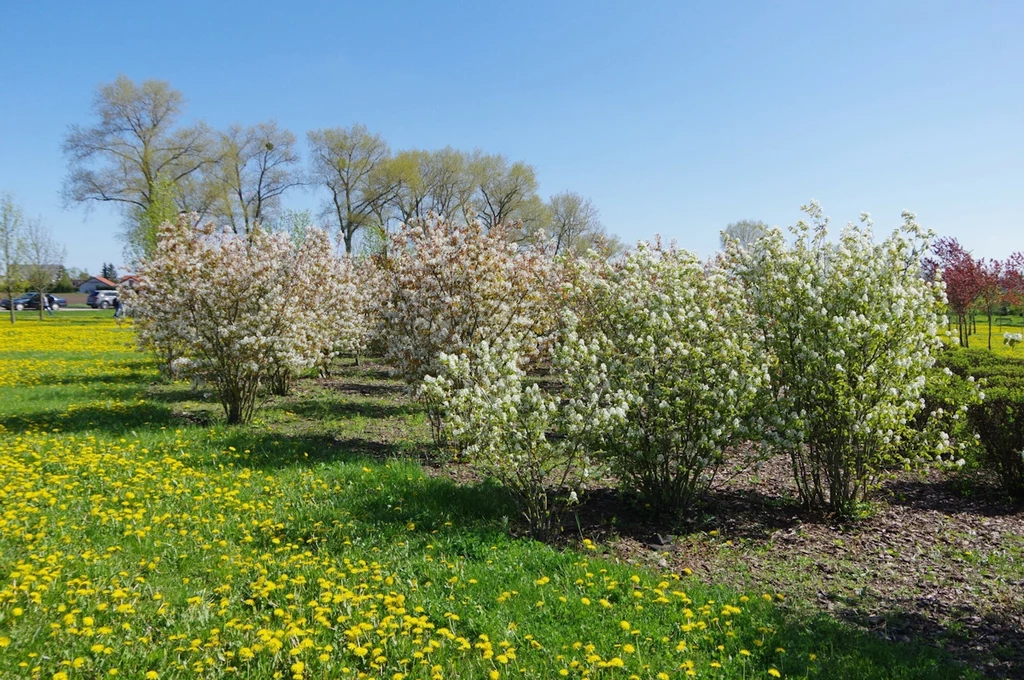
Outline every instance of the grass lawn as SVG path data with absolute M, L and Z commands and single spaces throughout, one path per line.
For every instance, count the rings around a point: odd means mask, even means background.
M 1014 333 L 1019 334 L 1024 333 L 1024 317 L 1002 317 L 994 316 L 991 338 L 991 348 L 994 353 L 1000 356 L 1024 357 L 1024 343 L 1018 344 L 1012 348 L 1004 344 L 1004 333 Z M 969 338 L 969 348 L 988 348 L 989 338 L 987 317 L 979 316 L 977 323 L 977 333 L 971 334 Z
M 218 410 L 183 384 L 160 384 L 152 361 L 133 351 L 131 328 L 116 325 L 109 312 L 82 312 L 0 326 L 0 678 L 326 678 L 887 678 L 955 678 L 979 676 L 927 644 L 888 640 L 757 584 L 741 591 L 721 586 L 714 573 L 693 574 L 670 563 L 643 565 L 609 549 L 598 526 L 554 547 L 518 536 L 515 514 L 500 489 L 486 483 L 456 482 L 448 474 L 431 474 L 418 461 L 431 449 L 424 415 L 378 367 L 341 368 L 331 380 L 302 382 L 293 396 L 274 400 L 251 426 L 226 428 Z

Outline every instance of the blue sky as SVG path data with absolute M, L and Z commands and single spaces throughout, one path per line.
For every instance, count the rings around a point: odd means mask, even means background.
M 118 76 L 166 79 L 188 99 L 187 114 L 217 127 L 275 119 L 302 138 L 309 129 L 362 123 L 383 135 L 393 148 L 478 148 L 534 164 L 544 196 L 570 188 L 593 199 L 607 228 L 628 242 L 661 234 L 705 256 L 716 248 L 721 227 L 747 217 L 785 226 L 799 219 L 798 206 L 815 197 L 838 226 L 868 210 L 881 233 L 896 225 L 903 208 L 917 212 L 921 224 L 958 239 L 978 256 L 1003 257 L 1024 245 L 1024 2 L 584 2 L 448 3 L 434 2 L 251 2 L 105 3 L 91 2 L 6 3 L 0 14 L 0 191 L 10 191 L 30 215 L 41 216 L 68 247 L 67 264 L 96 271 L 104 260 L 121 263 L 120 218 L 108 207 L 62 209 L 59 193 L 67 166 L 59 148 L 69 125 L 91 123 L 94 89 Z M 315 207 L 318 195 L 299 192 L 288 201 L 289 208 Z

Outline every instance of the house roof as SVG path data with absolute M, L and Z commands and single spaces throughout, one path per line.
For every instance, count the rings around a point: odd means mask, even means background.
M 116 288 L 118 284 L 106 278 L 101 276 L 93 276 L 88 279 L 84 282 L 92 281 L 94 280 L 112 288 Z

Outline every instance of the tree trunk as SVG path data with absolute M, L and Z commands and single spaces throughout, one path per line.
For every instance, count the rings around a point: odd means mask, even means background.
M 991 352 L 992 346 L 992 308 L 988 307 L 988 348 Z

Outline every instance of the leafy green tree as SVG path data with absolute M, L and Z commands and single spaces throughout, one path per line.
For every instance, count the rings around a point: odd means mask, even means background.
M 70 293 L 75 291 L 67 268 L 61 267 L 61 271 L 56 283 L 54 285 L 52 292 L 57 293 Z
M 10 194 L 1 194 L 0 199 L 0 268 L 0 283 L 9 300 L 14 300 L 15 293 L 23 291 L 25 283 L 23 273 L 18 265 L 25 260 L 25 225 L 23 213 L 20 207 L 15 204 Z M 15 323 L 15 311 L 12 303 L 10 309 L 10 322 Z
M 312 214 L 309 210 L 298 211 L 294 210 L 285 210 L 275 219 L 266 223 L 269 231 L 288 234 L 293 244 L 297 247 L 303 243 L 310 231 L 314 229 L 315 225 Z
M 431 151 L 414 150 L 399 152 L 395 157 L 395 161 L 400 167 L 403 181 L 399 188 L 397 199 L 398 215 L 403 223 L 415 218 L 424 219 L 431 213 L 452 220 L 461 218 L 464 222 L 468 217 L 463 210 L 471 205 L 475 188 L 473 179 L 469 173 L 469 160 L 467 154 L 449 146 L 439 150 Z
M 136 209 L 136 216 L 132 222 L 134 226 L 125 232 L 126 241 L 125 254 L 129 261 L 136 264 L 153 255 L 156 248 L 157 235 L 159 226 L 166 222 L 175 222 L 180 214 L 175 199 L 178 190 L 169 178 L 160 177 L 154 184 L 149 205 L 144 209 Z
M 600 221 L 600 213 L 591 200 L 576 192 L 566 191 L 552 196 L 542 207 L 542 211 L 532 223 L 524 222 L 521 240 L 532 241 L 541 235 L 553 243 L 554 254 L 568 254 L 581 255 L 592 249 L 607 258 L 620 253 L 624 250 L 623 246 L 614 236 L 608 235 Z
M 100 276 L 114 282 L 116 282 L 118 275 L 117 269 L 113 263 L 103 263 L 101 270 L 101 274 Z

